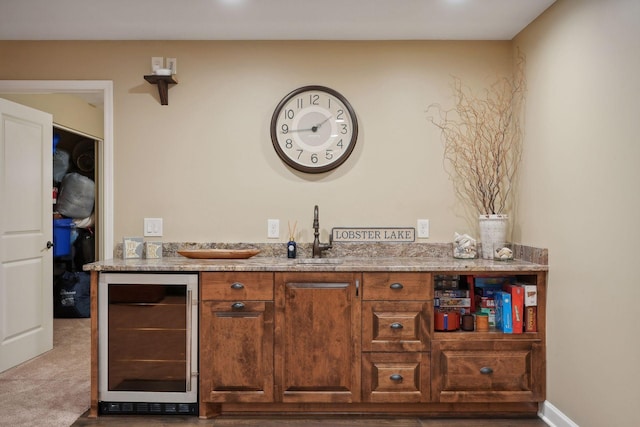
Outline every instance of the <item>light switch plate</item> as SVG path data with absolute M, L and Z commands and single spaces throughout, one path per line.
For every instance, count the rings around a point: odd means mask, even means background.
M 144 224 L 143 235 L 146 237 L 161 237 L 163 234 L 163 218 L 144 218 Z
M 429 220 L 427 219 L 418 219 L 417 222 L 417 237 L 420 238 L 428 238 L 429 236 Z

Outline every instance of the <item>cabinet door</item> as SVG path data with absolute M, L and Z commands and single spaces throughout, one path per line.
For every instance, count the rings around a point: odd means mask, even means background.
M 269 402 L 273 400 L 273 302 L 242 302 L 220 301 L 203 301 L 201 307 L 201 339 L 200 346 L 201 400 L 207 402 Z
M 490 341 L 432 341 L 432 348 L 432 394 L 434 401 L 445 402 L 532 402 L 544 400 L 545 377 L 543 345 L 540 341 L 514 340 L 496 340 Z
M 284 402 L 360 402 L 361 365 L 360 344 L 360 300 L 357 294 L 361 275 L 353 273 L 282 273 L 275 276 L 276 312 L 275 376 L 279 391 L 279 398 Z

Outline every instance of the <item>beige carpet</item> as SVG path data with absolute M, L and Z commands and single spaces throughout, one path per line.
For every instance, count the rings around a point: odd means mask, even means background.
M 54 348 L 46 353 L 0 374 L 0 426 L 15 427 L 21 426 L 68 427 L 90 407 L 90 319 L 54 319 Z

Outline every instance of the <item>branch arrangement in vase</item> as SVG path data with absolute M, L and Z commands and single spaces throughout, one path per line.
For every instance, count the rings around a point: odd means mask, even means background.
M 523 134 L 521 124 L 526 88 L 524 72 L 525 59 L 522 53 L 517 54 L 513 76 L 499 78 L 479 95 L 463 84 L 460 78 L 454 76 L 452 86 L 455 103 L 454 108 L 446 109 L 441 104 L 431 104 L 426 111 L 434 113 L 427 118 L 440 129 L 444 148 L 445 169 L 453 183 L 456 194 L 467 206 L 477 210 L 480 215 L 503 214 L 512 204 L 513 189 L 522 154 L 522 142 Z

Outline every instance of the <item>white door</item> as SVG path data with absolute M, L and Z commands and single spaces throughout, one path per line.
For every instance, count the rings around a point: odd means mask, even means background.
M 12 367 L 51 349 L 53 345 L 52 251 L 48 243 L 52 241 L 52 115 L 2 99 L 0 99 L 0 372 Z

